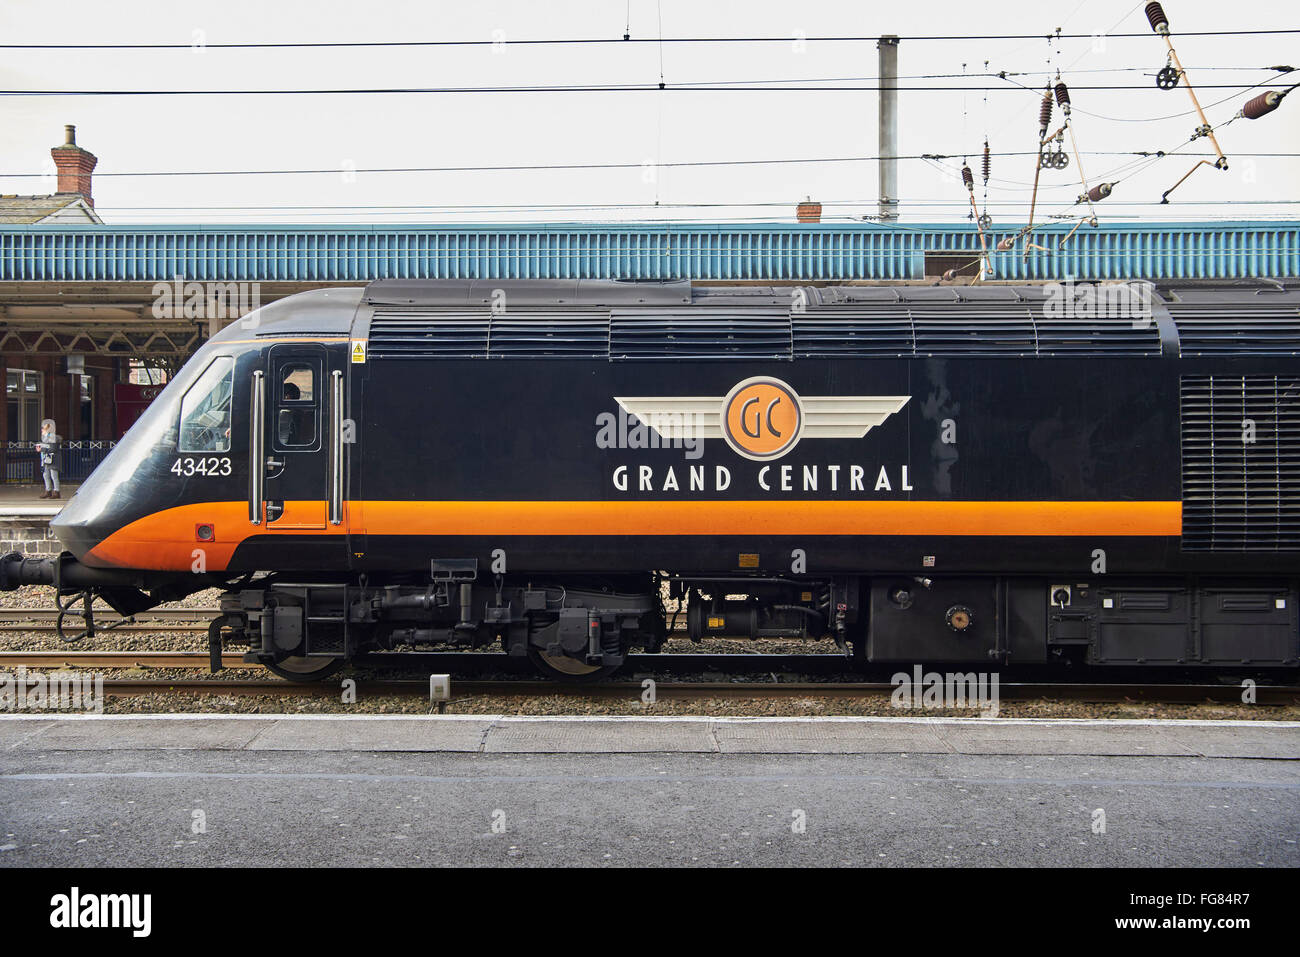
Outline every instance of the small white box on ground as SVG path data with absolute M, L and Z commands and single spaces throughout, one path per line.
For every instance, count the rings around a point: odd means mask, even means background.
M 430 702 L 448 702 L 451 698 L 450 674 L 431 674 L 429 683 L 430 697 Z

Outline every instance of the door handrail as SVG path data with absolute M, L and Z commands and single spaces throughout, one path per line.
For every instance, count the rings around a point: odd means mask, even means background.
M 262 525 L 265 474 L 264 453 L 265 427 L 264 374 L 261 370 L 253 372 L 250 394 L 250 408 L 249 465 L 250 471 L 249 520 L 252 525 Z
M 330 447 L 329 458 L 329 523 L 335 525 L 342 524 L 342 508 L 344 481 L 343 372 L 336 370 L 331 373 Z

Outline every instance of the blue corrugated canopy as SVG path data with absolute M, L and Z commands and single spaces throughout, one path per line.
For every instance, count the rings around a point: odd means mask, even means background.
M 426 226 L 0 226 L 0 281 L 169 281 L 178 276 L 197 281 L 364 282 L 380 278 L 481 279 L 659 279 L 808 281 L 922 279 L 926 253 L 969 253 L 973 262 L 981 247 L 975 225 L 789 224 L 666 224 L 543 224 Z M 1033 230 L 1034 248 L 1025 259 L 1022 242 L 1009 252 L 991 254 L 996 279 L 1213 279 L 1300 277 L 1300 222 L 1236 222 L 1109 224 L 1070 232 L 1073 223 L 1054 224 Z M 987 236 L 990 247 L 1019 231 L 1019 225 L 996 226 Z

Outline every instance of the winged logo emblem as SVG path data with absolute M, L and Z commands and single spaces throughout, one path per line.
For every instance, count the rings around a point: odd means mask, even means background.
M 759 375 L 739 382 L 726 396 L 662 396 L 614 397 L 619 406 L 666 440 L 683 439 L 724 439 L 736 453 L 753 460 L 771 460 L 787 454 L 802 439 L 860 439 L 906 405 L 911 396 L 801 396 L 783 380 Z

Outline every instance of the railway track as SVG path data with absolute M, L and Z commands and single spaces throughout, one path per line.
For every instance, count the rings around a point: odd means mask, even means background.
M 152 610 L 138 613 L 122 620 L 109 608 L 95 608 L 97 630 L 125 634 L 188 633 L 206 633 L 209 622 L 221 613 L 216 609 L 196 609 Z M 9 633 L 38 634 L 55 633 L 58 610 L 50 608 L 0 608 L 0 634 Z M 81 630 L 82 622 L 78 616 L 70 615 L 65 618 L 65 630 Z
M 503 680 L 453 679 L 453 689 L 458 697 L 487 695 L 529 697 L 563 695 L 608 698 L 640 698 L 644 674 L 763 674 L 769 681 L 655 680 L 656 696 L 678 699 L 710 697 L 888 697 L 896 687 L 889 681 L 803 681 L 796 678 L 818 673 L 809 663 L 835 666 L 821 673 L 839 675 L 849 670 L 840 656 L 735 655 L 630 655 L 627 669 L 635 678 L 589 683 L 569 683 L 521 678 Z M 999 697 L 1005 701 L 1046 699 L 1093 702 L 1239 703 L 1243 689 L 1237 683 L 1195 684 L 1137 682 L 1075 683 L 1048 680 L 999 683 Z M 420 672 L 457 674 L 527 672 L 519 667 L 526 664 L 502 654 L 459 653 L 367 655 L 358 660 L 357 687 L 360 695 L 428 695 L 428 680 L 366 677 L 366 668 L 412 667 L 411 658 L 419 659 Z M 0 652 L 0 670 L 98 669 L 115 671 L 207 669 L 209 662 L 207 652 L 78 651 L 33 652 Z M 288 695 L 339 694 L 339 678 L 320 682 L 290 682 L 269 676 L 265 678 L 106 678 L 105 693 L 130 695 L 166 692 Z M 1261 704 L 1300 704 L 1300 686 L 1256 684 L 1256 701 Z M 262 665 L 244 662 L 241 654 L 224 654 L 221 661 L 226 668 L 262 671 Z M 798 660 L 797 670 L 791 671 L 793 658 Z
M 1241 703 L 1241 689 L 1232 686 L 1206 685 L 1070 685 L 1002 684 L 998 693 L 1001 702 L 1047 699 L 1083 702 L 1216 703 Z M 806 698 L 811 699 L 889 698 L 895 686 L 885 683 L 781 682 L 655 682 L 655 699 L 666 700 Z M 338 682 L 300 684 L 268 680 L 166 679 L 105 680 L 105 694 L 130 695 L 169 693 L 294 696 L 313 695 L 339 696 Z M 607 699 L 641 700 L 645 689 L 641 682 L 627 681 L 570 685 L 547 681 L 471 681 L 453 681 L 452 700 L 480 697 L 513 697 L 580 696 Z M 386 695 L 428 698 L 429 682 L 408 680 L 358 681 L 358 698 Z M 1300 704 L 1300 687 L 1258 687 L 1256 703 L 1264 705 Z
M 153 609 L 136 613 L 130 619 L 142 622 L 155 621 L 181 621 L 206 622 L 222 613 L 217 608 Z M 0 622 L 19 621 L 54 621 L 58 613 L 56 609 L 45 607 L 43 608 L 8 608 L 0 609 Z M 107 620 L 116 618 L 116 614 L 111 608 L 95 606 L 94 610 L 97 615 L 101 615 Z
M 1001 701 L 1052 700 L 1087 702 L 1240 703 L 1242 691 L 1237 685 L 1123 683 L 1119 684 L 1077 684 L 1054 682 L 1020 682 L 999 684 Z M 765 681 L 655 681 L 655 698 L 669 700 L 716 698 L 888 698 L 896 687 L 891 682 L 821 682 L 774 680 Z M 274 678 L 126 678 L 113 676 L 105 679 L 104 693 L 128 696 L 163 693 L 294 696 L 339 695 L 339 680 L 295 684 Z M 125 670 L 207 668 L 207 654 L 190 652 L 84 652 L 80 653 L 0 652 L 0 671 L 23 666 L 30 670 L 67 668 Z M 469 680 L 453 680 L 453 698 L 490 696 L 515 697 L 577 696 L 610 699 L 639 700 L 646 688 L 639 679 L 586 683 L 564 683 L 540 680 Z M 362 678 L 357 678 L 357 694 L 367 696 L 391 695 L 426 697 L 430 689 L 426 680 Z M 1255 701 L 1268 705 L 1300 704 L 1300 686 L 1258 685 Z M 259 669 L 259 665 L 244 664 L 239 655 L 225 655 L 222 662 L 228 667 Z
M 358 693 L 369 695 L 427 696 L 428 686 L 425 680 L 362 677 L 369 669 L 453 674 L 455 697 L 580 695 L 585 697 L 639 699 L 643 691 L 639 675 L 765 676 L 763 681 L 656 680 L 656 696 L 667 699 L 774 697 L 859 698 L 890 695 L 894 686 L 884 681 L 800 681 L 810 676 L 850 677 L 855 666 L 839 654 L 779 655 L 747 653 L 631 654 L 623 671 L 639 678 L 592 683 L 565 683 L 517 678 L 509 680 L 477 680 L 474 674 L 534 674 L 527 661 L 495 652 L 402 652 L 359 655 Z M 1113 683 L 1073 683 L 1050 680 L 1000 683 L 999 693 L 1002 701 L 1048 699 L 1088 702 L 1138 701 L 1155 703 L 1240 702 L 1242 690 L 1237 683 L 1185 684 L 1133 681 Z M 47 652 L 0 652 L 0 669 L 103 669 L 111 672 L 161 670 L 207 670 L 209 654 L 199 651 L 80 651 L 70 649 Z M 124 695 L 171 693 L 253 695 L 338 694 L 338 680 L 312 683 L 290 683 L 268 675 L 266 679 L 200 678 L 110 678 L 105 680 L 105 693 Z M 204 633 L 219 609 L 153 609 L 132 616 L 110 630 L 127 634 Z M 50 608 L 0 608 L 0 632 L 53 633 L 58 612 Z M 1257 685 L 1258 704 L 1300 704 L 1300 686 Z M 223 668 L 262 671 L 261 664 L 245 663 L 240 653 L 222 654 Z M 102 620 L 109 623 L 119 619 L 105 607 Z
M 208 652 L 148 651 L 100 651 L 88 652 L 70 651 L 36 652 L 0 652 L 0 670 L 21 666 L 32 669 L 75 668 L 106 669 L 206 669 L 210 666 Z M 222 664 L 227 668 L 263 669 L 260 664 L 244 664 L 242 654 L 222 654 Z

